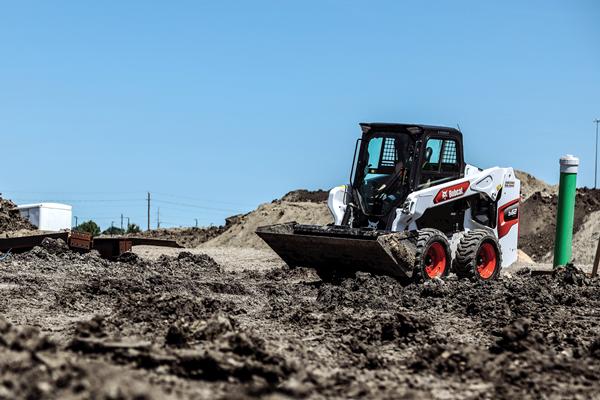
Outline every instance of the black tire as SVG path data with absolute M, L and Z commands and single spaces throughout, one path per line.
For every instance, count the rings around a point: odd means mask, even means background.
M 451 269 L 451 256 L 449 243 L 447 238 L 440 230 L 429 228 L 425 228 L 417 231 L 417 238 L 414 271 L 413 277 L 418 281 L 422 281 L 437 278 L 441 278 L 447 276 Z M 444 259 L 439 259 L 441 255 Z
M 467 278 L 473 281 L 487 281 L 497 279 L 499 275 L 502 263 L 500 247 L 499 243 L 495 236 L 487 231 L 482 229 L 476 229 L 468 232 L 460 239 L 453 264 L 453 269 L 459 278 Z M 493 251 L 493 258 L 488 256 L 490 251 Z

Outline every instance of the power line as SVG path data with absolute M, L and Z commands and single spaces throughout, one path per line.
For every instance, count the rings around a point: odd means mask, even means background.
M 125 203 L 136 204 L 142 201 L 147 201 L 147 199 L 137 198 L 107 199 L 82 199 L 60 198 L 50 198 L 42 201 L 38 198 L 28 198 L 14 197 L 13 200 L 33 202 L 59 202 L 82 203 Z M 153 199 L 155 201 L 167 204 L 211 210 L 218 211 L 239 212 L 241 208 L 223 208 L 211 207 L 202 205 L 158 199 Z M 205 200 L 214 203 L 219 203 L 219 201 L 213 201 Z M 2 193 L 7 194 L 7 190 Z M 227 204 L 233 204 L 232 202 Z
M 96 192 L 76 191 L 37 191 L 5 189 L 1 192 L 6 193 L 44 195 L 63 195 L 67 194 L 86 195 L 94 196 L 99 195 L 120 195 L 139 194 L 138 190 L 134 192 L 114 192 L 100 191 Z M 246 207 L 253 207 L 254 205 L 246 203 L 233 202 L 213 199 L 203 198 L 160 192 L 154 192 L 155 194 L 176 199 L 194 200 L 194 201 L 234 205 Z M 100 200 L 96 199 L 67 199 L 67 201 L 121 201 L 121 199 Z M 140 200 L 137 198 L 133 199 L 125 199 L 135 201 Z
M 158 195 L 169 197 L 177 199 L 194 200 L 194 201 L 214 203 L 220 204 L 224 204 L 235 205 L 245 207 L 253 207 L 256 205 L 252 205 L 244 203 L 233 202 L 218 200 L 214 200 L 203 198 L 199 198 L 187 196 L 169 194 L 160 192 L 153 192 Z
M 198 215 L 198 209 L 194 208 L 173 206 L 169 204 L 165 204 L 159 201 L 157 204 L 161 204 L 163 209 L 171 212 L 171 211 L 180 215 Z M 200 213 L 211 215 L 224 216 L 231 216 L 229 215 L 244 213 L 240 211 L 230 211 L 208 210 L 204 210 Z
M 12 199 L 18 203 L 61 202 L 74 205 L 74 210 L 77 214 L 76 226 L 80 221 L 94 220 L 100 222 L 104 225 L 111 224 L 115 221 L 120 221 L 123 228 L 125 215 L 129 215 L 132 221 L 142 221 L 147 217 L 147 229 L 151 229 L 151 212 L 152 200 L 163 209 L 157 211 L 157 226 L 171 225 L 176 226 L 198 226 L 200 221 L 203 224 L 223 219 L 228 215 L 246 212 L 242 207 L 213 207 L 197 203 L 196 201 L 211 201 L 206 199 L 201 199 L 185 196 L 179 196 L 165 193 L 161 195 L 172 199 L 185 198 L 195 201 L 176 201 L 162 198 L 155 199 L 149 191 L 146 198 L 136 197 L 124 197 L 109 198 L 109 192 L 93 192 L 102 194 L 101 198 L 87 198 L 83 192 L 72 192 L 83 196 L 65 196 L 65 198 L 50 196 L 42 201 L 32 196 L 16 197 Z M 64 194 L 68 192 L 19 191 L 23 193 L 58 193 Z M 214 200 L 210 203 L 239 205 L 239 203 Z M 146 203 L 145 217 L 141 217 L 141 201 Z M 169 221 L 160 220 L 160 211 L 163 211 L 163 220 L 166 216 Z M 193 210 L 203 210 L 198 217 L 198 211 Z M 84 211 L 92 211 L 88 215 Z M 180 220 L 179 223 L 171 222 Z
M 166 204 L 176 205 L 186 207 L 187 207 L 210 210 L 215 211 L 236 212 L 240 212 L 239 209 L 233 209 L 217 208 L 201 206 L 198 205 L 185 203 L 175 202 L 164 200 L 156 200 L 155 198 L 155 202 L 158 202 Z
M 17 197 L 12 199 L 13 201 L 18 200 L 22 201 L 41 202 L 59 202 L 82 203 L 102 203 L 107 202 L 105 203 L 124 202 L 138 202 L 145 201 L 142 199 L 82 199 L 75 199 L 53 198 L 47 199 L 42 201 L 38 198 L 34 199 L 28 198 L 23 198 Z M 3 192 L 4 195 L 8 192 Z
M 24 191 L 20 190 L 4 189 L 5 192 L 17 193 L 36 194 L 70 194 L 85 195 L 87 194 L 92 195 L 105 194 L 103 195 L 122 194 L 139 194 L 139 191 L 131 192 L 108 192 L 104 191 L 98 192 L 76 191 L 75 192 L 69 191 Z

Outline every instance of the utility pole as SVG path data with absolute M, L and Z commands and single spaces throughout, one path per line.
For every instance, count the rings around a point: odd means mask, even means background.
M 75 222 L 75 228 L 79 227 L 78 226 L 78 216 L 74 216 Z
M 147 229 L 149 232 L 150 228 L 150 221 L 151 203 L 151 196 L 149 191 L 147 194 Z
M 160 207 L 158 207 L 157 212 L 157 229 L 161 228 L 160 227 Z
M 130 217 L 126 217 L 127 221 L 127 227 L 128 231 L 131 225 L 130 224 Z
M 198 228 L 198 220 L 199 219 L 195 218 L 195 227 Z
M 114 233 L 114 221 L 111 221 L 111 230 L 110 235 L 112 236 Z
M 597 189 L 597 185 L 598 157 L 598 126 L 600 122 L 600 119 L 596 119 L 593 121 L 596 125 L 596 133 L 595 154 L 595 160 L 594 181 L 594 188 Z
M 122 212 L 121 214 L 121 221 L 120 228 L 122 232 L 123 230 L 123 222 L 124 218 Z

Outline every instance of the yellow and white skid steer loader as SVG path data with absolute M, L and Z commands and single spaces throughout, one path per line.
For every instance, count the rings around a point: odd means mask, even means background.
M 303 225 L 292 222 L 258 228 L 256 233 L 290 266 L 314 267 L 324 280 L 361 270 L 400 278 L 431 279 L 446 276 L 452 268 L 457 275 L 475 280 L 490 280 L 497 277 L 502 267 L 507 267 L 516 261 L 519 224 L 520 183 L 512 168 L 493 167 L 483 170 L 464 163 L 462 133 L 454 128 L 408 124 L 362 123 L 362 138 L 357 140 L 349 184 L 334 188 L 329 192 L 328 205 L 335 223 L 325 226 Z

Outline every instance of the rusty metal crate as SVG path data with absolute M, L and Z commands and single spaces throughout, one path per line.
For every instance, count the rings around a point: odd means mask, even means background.
M 113 259 L 117 258 L 124 253 L 131 251 L 132 247 L 132 243 L 131 239 L 118 237 L 112 238 L 95 238 L 93 241 L 93 249 L 97 250 L 103 258 Z
M 93 238 L 91 234 L 81 232 L 77 232 L 73 231 L 69 237 L 68 243 L 70 247 L 77 250 L 88 251 L 92 249 L 93 243 Z

